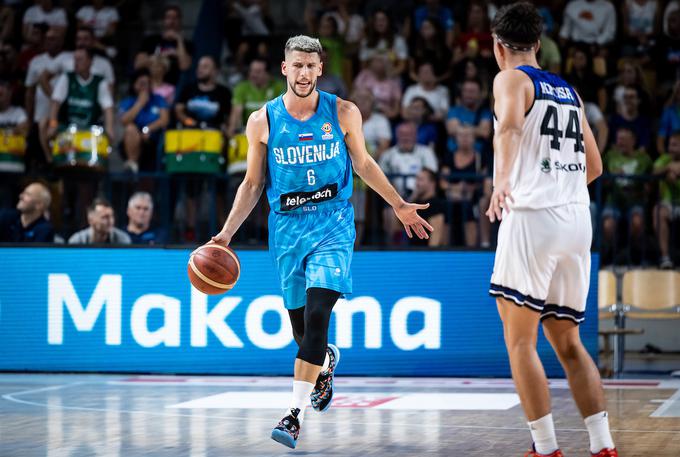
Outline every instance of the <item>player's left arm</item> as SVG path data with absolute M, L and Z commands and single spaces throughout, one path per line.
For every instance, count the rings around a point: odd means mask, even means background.
M 362 129 L 362 120 L 360 112 L 354 103 L 338 99 L 338 113 L 340 125 L 342 129 L 355 172 L 392 207 L 396 215 L 405 227 L 407 235 L 412 238 L 412 231 L 420 238 L 429 239 L 428 231 L 433 232 L 433 227 L 418 214 L 417 210 L 424 210 L 430 205 L 409 203 L 405 201 L 391 184 L 376 162 L 366 150 L 365 141 Z
M 525 74 L 519 70 L 512 69 L 499 72 L 495 78 L 493 86 L 494 100 L 494 110 L 497 120 L 497 129 L 493 139 L 495 169 L 494 188 L 486 215 L 489 217 L 490 221 L 501 220 L 503 210 L 509 211 L 507 200 L 514 202 L 510 190 L 510 176 L 519 151 L 527 103 L 527 91 L 531 81 Z
M 580 96 L 577 95 L 581 103 L 582 124 L 584 146 L 586 157 L 586 176 L 587 184 L 589 184 L 603 173 L 603 166 L 601 154 L 596 140 L 585 114 L 585 106 Z

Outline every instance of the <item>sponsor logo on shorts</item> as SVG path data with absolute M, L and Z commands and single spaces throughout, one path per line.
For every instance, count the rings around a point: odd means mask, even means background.
M 300 207 L 308 203 L 312 203 L 314 204 L 330 200 L 336 197 L 337 193 L 338 185 L 335 183 L 323 187 L 315 191 L 307 192 L 294 192 L 280 195 L 280 206 L 282 211 L 290 211 Z
M 544 158 L 541 162 L 541 171 L 545 173 L 549 173 L 551 170 L 550 161 L 548 158 Z

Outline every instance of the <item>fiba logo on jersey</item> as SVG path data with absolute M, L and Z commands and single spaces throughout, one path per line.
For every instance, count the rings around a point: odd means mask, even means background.
M 332 125 L 328 122 L 327 122 L 322 125 L 321 129 L 324 133 L 322 136 L 322 140 L 329 140 L 333 139 L 332 129 Z
M 550 160 L 549 158 L 545 158 L 541 160 L 541 171 L 545 173 L 549 173 L 551 170 Z

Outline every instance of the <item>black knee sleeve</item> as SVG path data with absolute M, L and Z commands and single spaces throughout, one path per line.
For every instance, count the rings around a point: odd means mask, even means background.
M 304 334 L 304 318 L 305 306 L 299 308 L 288 310 L 294 339 L 299 347 L 301 346 Z
M 314 365 L 323 365 L 326 354 L 328 327 L 332 310 L 333 307 L 340 296 L 339 292 L 321 288 L 311 288 L 307 290 L 307 300 L 304 310 L 304 331 L 302 342 L 299 347 L 297 358 Z

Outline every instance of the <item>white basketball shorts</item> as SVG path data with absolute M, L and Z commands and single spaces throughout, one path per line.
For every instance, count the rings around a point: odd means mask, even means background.
M 557 207 L 533 210 L 515 210 L 504 214 L 500 225 L 494 266 L 489 293 L 493 296 L 504 298 L 520 306 L 526 306 L 541 313 L 541 320 L 546 318 L 569 319 L 578 324 L 584 320 L 586 299 L 588 294 L 591 262 L 590 253 L 592 230 L 589 207 L 581 204 L 571 204 Z

